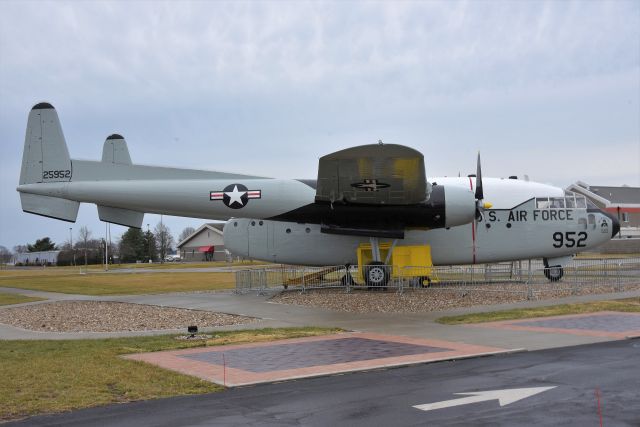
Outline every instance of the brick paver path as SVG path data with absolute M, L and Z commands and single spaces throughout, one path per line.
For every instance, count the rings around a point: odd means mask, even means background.
M 227 366 L 253 372 L 265 372 L 362 361 L 393 357 L 448 351 L 448 348 L 444 348 L 372 339 L 354 337 L 350 338 L 285 344 L 276 344 L 266 347 L 241 348 L 224 352 Z M 223 363 L 222 354 L 217 348 L 207 352 L 183 355 L 181 357 L 219 365 Z

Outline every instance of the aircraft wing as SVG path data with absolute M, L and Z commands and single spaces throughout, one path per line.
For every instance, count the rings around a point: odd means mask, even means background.
M 315 201 L 320 203 L 324 202 L 349 204 L 384 205 L 410 205 L 424 203 L 428 198 L 424 161 L 423 155 L 414 149 L 400 145 L 380 143 L 349 148 L 321 157 L 319 163 L 317 187 Z

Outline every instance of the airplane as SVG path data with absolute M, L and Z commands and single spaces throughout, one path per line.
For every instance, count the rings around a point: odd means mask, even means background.
M 388 260 L 394 248 L 429 246 L 432 266 L 487 263 L 543 258 L 547 278 L 552 281 L 561 280 L 565 266 L 576 253 L 601 245 L 618 233 L 620 225 L 616 217 L 601 210 L 584 197 L 553 186 L 515 178 L 482 178 L 479 153 L 476 174 L 465 177 L 426 177 L 423 153 L 406 146 L 382 143 L 352 147 L 320 157 L 317 180 L 279 179 L 223 172 L 140 165 L 132 163 L 125 139 L 119 133 L 108 136 L 104 143 L 101 161 L 71 159 L 56 110 L 50 103 L 40 102 L 31 109 L 28 118 L 18 192 L 24 212 L 75 223 L 80 203 L 95 203 L 101 221 L 138 228 L 142 226 L 144 213 L 150 213 L 228 221 L 224 228 L 225 247 L 235 255 L 282 264 L 325 266 L 357 264 L 358 247 L 370 244 L 372 261 L 363 267 L 367 285 L 385 285 L 389 279 Z M 385 244 L 388 249 L 386 257 L 381 249 Z

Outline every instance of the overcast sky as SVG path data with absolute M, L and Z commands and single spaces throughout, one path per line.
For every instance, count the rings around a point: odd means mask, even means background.
M 476 151 L 481 149 L 485 176 L 529 175 L 531 179 L 564 187 L 579 179 L 591 184 L 640 186 L 640 1 L 628 1 L 312 2 L 80 2 L 6 1 L 0 3 L 0 244 L 10 248 L 47 235 L 60 244 L 67 240 L 72 225 L 75 239 L 80 226 L 87 224 L 97 238 L 105 232 L 94 205 L 82 205 L 76 225 L 23 213 L 16 193 L 28 111 L 36 102 L 46 100 L 57 108 L 72 158 L 100 159 L 105 136 L 117 131 L 126 137 L 134 163 L 211 169 L 285 178 L 316 178 L 318 157 L 339 149 L 378 141 L 408 145 L 423 152 L 429 177 L 473 173 Z M 164 217 L 176 237 L 185 226 L 200 226 L 201 220 Z M 144 221 L 154 227 L 160 217 L 146 214 Z M 114 237 L 125 231 L 123 227 L 111 226 Z

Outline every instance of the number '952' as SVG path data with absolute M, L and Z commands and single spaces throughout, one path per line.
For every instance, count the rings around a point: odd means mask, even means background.
M 565 246 L 569 248 L 574 247 L 586 247 L 587 232 L 581 232 L 578 233 L 574 232 L 555 232 L 553 235 L 553 241 L 554 239 L 553 247 L 558 248 Z

